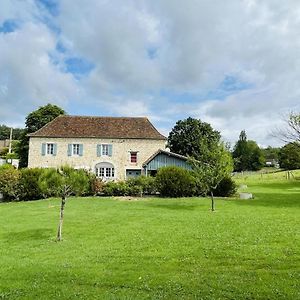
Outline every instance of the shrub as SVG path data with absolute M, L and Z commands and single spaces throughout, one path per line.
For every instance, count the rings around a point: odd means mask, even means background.
M 157 190 L 155 179 L 154 177 L 138 176 L 140 177 L 131 178 L 126 181 L 130 189 L 134 188 L 132 187 L 137 187 L 135 191 L 140 190 L 140 194 L 146 194 L 150 195 L 152 194 L 156 194 Z
M 104 185 L 103 190 L 104 195 L 109 196 L 125 196 L 129 194 L 129 189 L 128 185 L 124 182 L 120 181 L 121 182 L 108 182 Z
M 94 195 L 100 195 L 104 193 L 104 188 L 105 184 L 101 178 L 97 178 L 96 176 L 92 177 L 94 178 L 90 177 L 91 190 L 91 194 Z
M 237 186 L 235 182 L 231 177 L 227 176 L 228 177 L 224 177 L 218 185 L 216 189 L 214 190 L 214 194 L 215 196 L 224 197 L 229 197 L 235 195 L 237 191 Z
M 39 199 L 43 197 L 43 194 L 40 188 L 39 183 L 39 178 L 44 170 L 46 169 L 36 168 L 32 168 L 34 169 L 22 169 L 20 170 L 21 174 L 20 181 L 20 196 L 22 200 L 34 200 Z
M 20 187 L 19 183 L 20 177 L 20 171 L 14 168 L 13 166 L 7 164 L 0 167 L 0 191 L 3 195 L 4 200 L 19 200 L 20 196 Z
M 48 168 L 43 170 L 38 180 L 39 189 L 40 189 L 44 198 L 52 197 L 56 197 L 60 196 L 60 188 L 62 183 L 61 181 L 61 177 L 58 173 L 56 169 L 52 168 Z
M 82 196 L 88 194 L 90 190 L 90 182 L 89 177 L 85 170 L 81 169 L 77 170 L 68 166 L 64 166 L 58 169 L 44 169 L 39 179 L 39 186 L 45 198 L 46 197 L 53 197 L 65 195 L 69 196 L 71 195 Z
M 164 167 L 159 170 L 156 177 L 156 184 L 161 196 L 176 197 L 180 197 L 191 196 L 195 195 L 196 189 L 196 183 L 191 171 L 186 170 L 179 167 L 171 166 L 169 167 Z

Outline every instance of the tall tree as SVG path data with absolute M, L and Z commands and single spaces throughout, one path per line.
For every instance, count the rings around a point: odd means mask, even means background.
M 247 136 L 245 130 L 242 130 L 240 134 L 239 139 L 235 145 L 232 155 L 234 160 L 234 167 L 235 171 L 239 171 L 254 170 L 252 171 L 260 170 L 264 165 L 265 161 L 263 153 L 255 141 L 247 140 Z
M 189 117 L 188 119 L 178 121 L 170 133 L 168 139 L 168 146 L 171 151 L 185 156 L 198 157 L 201 155 L 202 151 L 201 149 L 202 145 L 206 146 L 211 149 L 219 142 L 221 137 L 220 133 L 212 128 L 210 124 L 203 122 L 200 120 Z
M 40 107 L 36 110 L 30 113 L 26 118 L 25 123 L 26 127 L 20 139 L 20 142 L 17 150 L 20 160 L 19 167 L 26 167 L 28 163 L 29 141 L 28 134 L 36 131 L 60 115 L 65 114 L 65 111 L 61 108 L 55 105 L 47 104 L 47 105 Z

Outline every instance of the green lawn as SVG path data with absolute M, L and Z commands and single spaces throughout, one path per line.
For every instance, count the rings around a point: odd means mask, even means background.
M 265 299 L 300 299 L 300 182 L 288 181 L 283 179 L 261 180 L 259 175 L 257 178 L 239 178 L 239 183 L 246 183 L 249 191 L 254 193 L 255 200 L 217 199 L 215 213 L 210 212 L 210 201 L 206 199 L 146 199 L 135 201 L 121 201 L 117 199 L 99 198 L 71 198 L 67 203 L 63 233 L 64 241 L 59 243 L 55 242 L 56 229 L 58 224 L 59 206 L 59 199 L 29 202 L 0 204 L 0 299 Z

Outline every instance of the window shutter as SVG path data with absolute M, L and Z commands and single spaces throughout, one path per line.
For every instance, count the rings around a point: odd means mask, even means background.
M 70 156 L 72 155 L 72 144 L 68 144 L 68 154 L 67 152 L 68 156 Z
M 110 145 L 112 144 L 108 145 L 108 156 L 112 156 L 112 145 Z
M 83 144 L 79 144 L 79 156 L 83 156 Z
M 46 143 L 42 143 L 41 150 L 42 157 L 43 156 L 47 155 L 46 154 Z
M 57 144 L 53 144 L 53 156 L 56 156 L 57 154 Z
M 99 144 L 97 146 L 97 156 L 100 157 L 102 153 L 102 146 L 103 145 Z

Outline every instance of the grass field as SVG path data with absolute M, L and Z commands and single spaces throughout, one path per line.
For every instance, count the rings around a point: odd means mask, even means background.
M 255 200 L 217 199 L 215 213 L 210 212 L 210 200 L 197 198 L 185 199 L 146 199 L 135 201 L 122 201 L 117 199 L 99 198 L 71 198 L 67 203 L 63 233 L 64 241 L 59 243 L 55 242 L 56 229 L 58 224 L 59 200 L 55 199 L 30 202 L 0 204 L 0 299 L 294 299 L 300 299 L 300 181 L 287 181 L 284 176 L 266 178 L 256 177 L 238 178 L 238 183 L 246 183 L 249 187 L 245 190 L 255 194 Z

